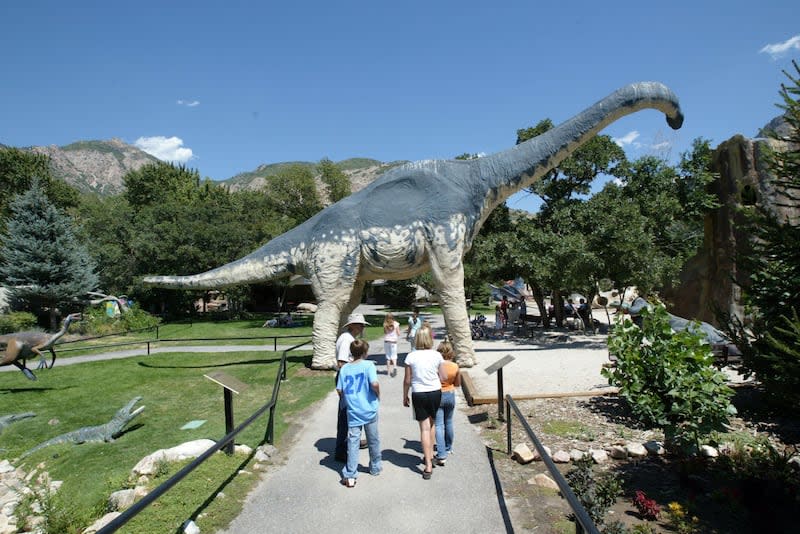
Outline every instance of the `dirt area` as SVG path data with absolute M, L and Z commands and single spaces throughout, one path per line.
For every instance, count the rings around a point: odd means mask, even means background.
M 721 466 L 727 465 L 724 460 L 699 459 L 683 460 L 668 455 L 647 457 L 641 460 L 612 460 L 593 469 L 597 475 L 605 471 L 617 473 L 622 482 L 623 492 L 606 516 L 606 522 L 619 521 L 631 532 L 676 533 L 663 511 L 658 521 L 644 521 L 632 501 L 636 490 L 642 490 L 665 510 L 670 502 L 677 502 L 688 512 L 687 521 L 696 516 L 693 532 L 728 533 L 785 532 L 799 515 L 797 494 L 787 495 L 784 487 L 764 487 L 763 480 L 733 480 Z M 520 410 L 541 442 L 553 451 L 604 449 L 612 445 L 630 442 L 663 441 L 662 432 L 640 428 L 630 414 L 624 401 L 614 396 L 599 397 L 538 399 L 519 402 Z M 484 405 L 466 408 L 470 420 L 493 451 L 493 462 L 502 486 L 507 507 L 516 533 L 573 533 L 576 526 L 569 520 L 570 508 L 557 490 L 545 489 L 531 483 L 534 476 L 548 471 L 541 460 L 523 466 L 506 455 L 506 426 L 498 420 L 497 405 Z M 800 445 L 800 421 L 781 419 L 758 411 L 753 408 L 761 405 L 756 391 L 751 388 L 740 388 L 734 400 L 740 415 L 732 420 L 727 438 L 735 442 L 754 442 L 756 437 L 765 439 L 789 455 Z M 522 442 L 535 450 L 518 421 L 512 421 L 512 447 Z M 573 468 L 571 464 L 557 464 L 564 475 Z

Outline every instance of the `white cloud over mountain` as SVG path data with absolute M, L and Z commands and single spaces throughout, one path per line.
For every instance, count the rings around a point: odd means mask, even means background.
M 191 149 L 183 146 L 183 140 L 177 137 L 154 136 L 152 137 L 140 137 L 133 143 L 136 147 L 153 156 L 163 161 L 175 163 L 185 163 L 194 157 L 193 153 Z

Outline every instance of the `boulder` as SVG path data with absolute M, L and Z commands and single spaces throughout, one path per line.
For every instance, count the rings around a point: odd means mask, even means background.
M 533 461 L 535 457 L 533 453 L 525 443 L 521 443 L 515 447 L 512 454 L 512 459 L 516 460 L 521 464 L 527 464 Z
M 556 482 L 546 474 L 542 473 L 536 475 L 532 478 L 528 480 L 528 484 L 533 484 L 541 487 L 558 491 L 559 488 Z

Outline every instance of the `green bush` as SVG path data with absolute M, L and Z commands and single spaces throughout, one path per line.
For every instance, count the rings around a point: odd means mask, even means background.
M 125 333 L 132 331 L 155 327 L 161 322 L 160 318 L 155 317 L 135 306 L 133 306 L 124 313 L 113 317 L 108 316 L 103 308 L 94 307 L 85 311 L 83 315 L 83 321 L 78 322 L 81 333 L 88 335 L 103 335 Z
M 622 494 L 622 485 L 618 474 L 607 472 L 596 478 L 592 470 L 594 462 L 591 456 L 585 455 L 582 459 L 575 461 L 573 469 L 566 474 L 565 478 L 590 517 L 596 525 L 603 525 L 607 511 L 614 505 L 618 496 Z
M 601 371 L 610 383 L 620 388 L 620 394 L 629 404 L 634 414 L 645 424 L 663 429 L 667 447 L 684 453 L 699 448 L 701 438 L 720 428 L 736 410 L 729 401 L 734 392 L 726 385 L 726 376 L 713 367 L 713 354 L 701 335 L 692 333 L 688 330 L 675 333 L 670 327 L 668 314 L 663 306 L 657 306 L 652 311 L 642 310 L 643 325 L 641 329 L 627 319 L 614 327 L 608 341 L 609 351 L 617 357 L 617 367 Z
M 28 312 L 13 312 L 8 314 L 0 315 L 0 334 L 5 334 L 24 331 L 33 329 L 37 324 L 36 316 Z

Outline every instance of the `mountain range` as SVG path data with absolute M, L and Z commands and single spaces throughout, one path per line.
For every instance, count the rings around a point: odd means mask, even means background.
M 122 193 L 125 188 L 123 178 L 129 172 L 160 160 L 136 147 L 115 138 L 107 141 L 80 141 L 64 146 L 34 146 L 20 149 L 47 155 L 50 159 L 52 175 L 56 178 L 61 179 L 83 192 L 92 192 L 104 195 L 112 195 Z M 295 164 L 308 167 L 317 175 L 317 185 L 323 199 L 325 198 L 323 187 L 316 170 L 319 162 L 280 162 L 282 163 L 263 164 L 251 171 L 245 171 L 227 179 L 215 182 L 227 186 L 233 191 L 248 189 L 258 190 L 264 187 L 267 177 Z M 353 191 L 357 191 L 370 183 L 387 170 L 405 162 L 401 161 L 386 163 L 366 158 L 353 158 L 336 163 L 350 179 Z

